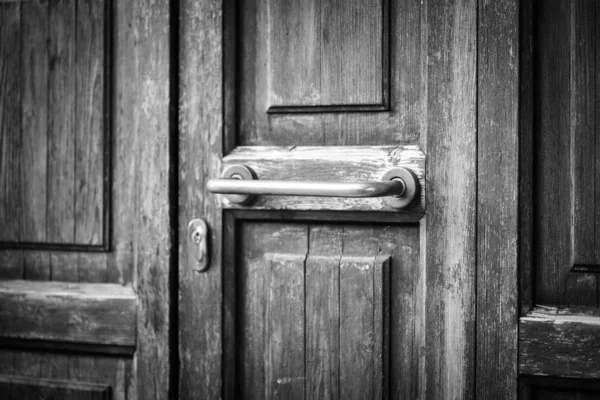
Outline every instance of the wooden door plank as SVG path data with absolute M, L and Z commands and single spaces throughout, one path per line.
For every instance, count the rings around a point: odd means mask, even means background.
M 20 22 L 21 12 L 21 2 L 11 2 L 0 4 L 0 35 L 2 39 L 0 46 L 0 227 L 0 242 L 18 242 L 22 234 L 21 230 L 23 194 L 21 179 L 22 167 L 22 152 L 20 151 L 22 143 L 21 132 L 21 81 L 20 77 L 21 61 L 21 26 Z M 2 271 L 7 275 L 13 275 L 21 272 L 16 267 L 14 271 Z
M 182 0 L 179 4 L 180 25 L 179 30 L 179 94 L 179 226 L 180 246 L 186 246 L 187 224 L 194 218 L 204 218 L 211 230 L 210 268 L 206 273 L 198 274 L 188 268 L 187 251 L 179 251 L 179 352 L 180 356 L 179 393 L 181 398 L 216 399 L 222 397 L 222 328 L 223 314 L 221 297 L 223 292 L 222 283 L 222 212 L 214 197 L 204 190 L 207 177 L 220 175 L 223 139 L 223 81 L 222 77 L 223 59 L 223 10 L 224 4 L 231 8 L 232 2 L 213 2 Z M 199 348 L 204 352 L 201 358 L 194 356 Z
M 107 7 L 105 1 L 82 0 L 77 2 L 76 17 L 76 33 L 74 74 L 76 103 L 75 108 L 76 122 L 74 128 L 74 177 L 75 181 L 74 196 L 74 239 L 77 244 L 94 245 L 103 244 L 104 238 L 105 211 L 104 186 L 104 146 L 109 146 L 109 143 L 103 143 L 106 138 L 104 134 L 104 116 L 106 111 L 104 106 L 105 84 L 105 59 L 111 55 L 106 53 L 104 45 L 105 28 L 110 30 L 110 26 L 105 27 L 105 11 Z
M 22 182 L 24 190 L 23 202 L 22 241 L 27 242 L 46 242 L 47 215 L 46 202 L 47 198 L 48 122 L 48 73 L 49 63 L 47 43 L 48 35 L 48 1 L 36 2 L 22 2 L 22 54 L 21 59 L 22 103 L 23 169 Z M 26 265 L 26 272 L 27 276 L 43 278 L 49 275 L 48 265 L 36 265 Z
M 595 233 L 596 229 L 595 216 L 596 212 L 595 191 L 595 167 L 597 155 L 597 150 L 595 146 L 596 136 L 596 86 L 596 61 L 595 57 L 596 37 L 596 2 L 592 0 L 574 2 L 570 4 L 572 18 L 570 48 L 571 58 L 569 86 L 570 92 L 570 125 L 569 134 L 571 139 L 570 148 L 571 165 L 570 178 L 573 182 L 573 206 L 571 223 L 573 227 L 572 248 L 572 265 L 595 265 L 600 263 L 595 254 Z
M 117 2 L 114 6 L 114 67 L 113 71 L 114 89 L 112 102 L 114 103 L 114 120 L 113 145 L 111 161 L 113 169 L 112 179 L 113 187 L 110 192 L 112 197 L 112 252 L 108 254 L 107 265 L 107 282 L 125 284 L 132 284 L 134 272 L 134 254 L 133 250 L 135 219 L 131 217 L 131 205 L 135 200 L 136 181 L 132 177 L 136 168 L 136 157 L 132 157 L 131 150 L 136 148 L 136 135 L 131 134 L 136 128 L 135 112 L 138 93 L 138 85 L 136 77 L 136 59 L 129 54 L 136 46 L 136 27 L 129 22 L 134 14 L 134 2 Z
M 342 251 L 342 230 L 338 227 L 333 227 L 325 225 L 310 225 L 310 231 L 309 254 L 306 261 L 306 314 L 305 318 L 306 344 L 306 374 L 305 397 L 334 399 L 339 397 L 340 392 L 339 383 L 340 364 L 339 353 L 339 268 Z
M 478 89 L 477 222 L 477 328 L 475 370 L 476 382 L 475 397 L 483 399 L 515 399 L 517 395 L 517 357 L 518 277 L 517 273 L 518 259 L 518 155 L 519 37 L 518 0 L 493 1 L 479 1 L 478 42 Z
M 384 360 L 387 356 L 383 351 L 383 341 L 387 333 L 384 329 L 384 314 L 388 311 L 383 300 L 388 299 L 383 290 L 383 282 L 387 279 L 384 274 L 384 265 L 387 264 L 388 257 L 378 258 L 371 258 L 343 256 L 340 262 L 340 281 L 339 285 L 340 319 L 339 348 L 340 358 L 340 392 L 341 398 L 354 398 L 358 399 L 371 398 L 375 399 L 387 398 L 387 389 L 384 388 Z
M 426 305 L 427 319 L 425 332 L 426 338 L 425 371 L 420 377 L 425 399 L 438 399 L 474 398 L 475 380 L 472 361 L 475 355 L 475 282 L 476 260 L 476 138 L 476 28 L 477 2 L 470 0 L 430 1 L 427 6 L 428 32 L 428 50 L 427 153 L 429 161 L 427 171 L 427 213 L 424 238 L 426 249 L 425 261 L 426 275 Z
M 339 398 L 339 375 L 340 371 L 339 344 L 339 268 L 340 256 L 315 256 L 309 255 L 306 262 L 306 381 L 305 390 L 306 398 Z
M 258 1 L 256 11 L 268 12 L 266 16 L 258 15 L 255 22 L 263 22 L 262 26 L 258 25 L 255 29 L 261 30 L 266 28 L 265 23 L 269 25 L 266 48 L 268 48 L 267 61 L 268 107 L 279 106 L 302 106 L 317 105 L 322 103 L 321 82 L 321 18 L 321 1 L 311 0 L 300 2 L 292 0 L 270 0 L 267 8 Z M 249 17 L 248 22 L 253 20 Z
M 322 93 L 320 103 L 328 105 L 383 105 L 384 79 L 387 83 L 387 66 L 388 60 L 384 57 L 387 43 L 387 34 L 384 23 L 385 19 L 389 17 L 384 6 L 385 0 L 367 3 L 361 0 L 332 0 L 321 2 L 320 15 L 319 49 L 322 57 L 320 68 L 314 70 L 319 75 Z
M 270 256 L 269 265 L 270 271 L 266 317 L 266 360 L 266 386 L 265 399 L 304 399 L 305 373 L 305 339 L 304 335 L 305 293 L 304 279 L 306 254 L 294 254 L 274 253 Z
M 47 233 L 48 241 L 55 243 L 74 243 L 74 183 L 74 154 L 75 112 L 75 45 L 76 27 L 75 2 L 68 0 L 49 0 L 49 35 L 48 54 L 50 62 L 49 70 L 48 127 L 48 212 Z M 75 275 L 66 270 L 56 269 L 52 274 L 57 278 L 70 275 Z M 60 268 L 72 268 L 73 266 L 62 264 Z
M 177 135 L 171 110 L 175 103 L 172 90 L 174 81 L 172 57 L 175 51 L 174 44 L 171 40 L 171 24 L 173 20 L 169 2 L 161 1 L 150 7 L 146 1 L 139 0 L 134 3 L 129 22 L 134 24 L 135 44 L 131 54 L 120 54 L 124 58 L 132 57 L 134 61 L 133 75 L 128 78 L 136 82 L 133 132 L 129 133 L 134 136 L 135 168 L 129 178 L 136 182 L 129 216 L 133 221 L 133 246 L 134 288 L 139 298 L 137 305 L 137 349 L 134 363 L 137 395 L 141 398 L 168 398 L 173 396 L 175 386 L 170 386 L 172 361 L 176 357 L 170 350 L 171 314 L 171 291 L 175 265 L 173 258 L 175 254 L 172 230 L 173 211 L 177 196 L 173 196 L 177 171 L 172 160 L 174 145 Z

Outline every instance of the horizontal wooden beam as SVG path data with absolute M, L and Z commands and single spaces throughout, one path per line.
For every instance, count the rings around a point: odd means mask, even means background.
M 600 379 L 600 309 L 564 309 L 537 306 L 524 317 L 520 318 L 519 327 L 519 374 L 577 378 Z
M 420 195 L 408 207 L 401 209 L 393 208 L 386 204 L 382 198 L 354 198 L 299 196 L 260 196 L 248 206 L 223 202 L 223 207 L 227 209 L 244 209 L 278 211 L 341 211 L 345 212 L 364 211 L 392 214 L 402 213 L 411 216 L 413 221 L 417 221 L 423 216 L 425 207 L 425 154 L 416 146 L 326 146 L 320 147 L 302 146 L 282 147 L 260 146 L 239 146 L 223 159 L 223 169 L 235 165 L 243 165 L 249 167 L 256 175 L 258 180 L 309 181 L 355 183 L 374 182 L 382 180 L 384 174 L 394 168 L 401 167 L 409 169 L 415 174 L 420 186 Z
M 57 348 L 86 345 L 90 345 L 94 347 L 123 348 L 133 352 L 136 344 L 136 296 L 132 288 L 115 284 L 99 284 L 11 280 L 0 282 L 0 343 L 8 343 L 12 342 L 40 344 L 45 347 L 54 342 L 51 346 Z

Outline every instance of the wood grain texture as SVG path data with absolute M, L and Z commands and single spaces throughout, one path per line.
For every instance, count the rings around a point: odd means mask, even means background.
M 11 107 L 15 109 L 13 131 L 20 135 L 6 136 L 6 149 L 11 156 L 11 168 L 4 169 L 6 176 L 2 177 L 11 187 L 10 194 L 3 189 L 3 201 L 11 202 L 8 209 L 12 209 L 8 223 L 15 225 L 0 236 L 0 246 L 6 248 L 85 250 L 89 247 L 101 250 L 108 247 L 106 240 L 108 202 L 105 198 L 105 184 L 108 185 L 108 152 L 104 152 L 104 141 L 108 140 L 106 121 L 110 113 L 109 68 L 111 53 L 104 45 L 104 39 L 110 29 L 111 22 L 105 11 L 109 2 L 93 2 L 94 9 L 90 11 L 91 2 L 81 2 L 57 0 L 39 0 L 35 1 L 3 3 L 3 10 L 19 9 L 13 19 L 18 26 L 12 26 L 10 34 L 2 35 L 7 38 L 5 47 L 12 43 L 16 45 L 7 61 L 14 59 L 17 63 L 9 69 L 13 75 L 11 82 L 18 92 L 1 94 L 3 99 L 10 99 Z M 32 271 L 33 274 L 47 275 L 47 271 Z M 2 118 L 10 118 L 7 108 L 6 113 Z
M 227 45 L 238 49 L 237 82 L 228 89 L 237 92 L 239 117 L 234 129 L 240 145 L 376 145 L 413 144 L 418 141 L 424 118 L 426 51 L 424 47 L 426 35 L 423 20 L 426 3 L 398 3 L 385 1 L 376 2 L 356 1 L 314 1 L 297 4 L 274 2 L 272 9 L 290 8 L 289 13 L 278 22 L 267 4 L 256 1 L 245 1 L 241 4 L 237 20 L 230 20 L 238 32 L 237 39 Z M 268 78 L 273 69 L 278 72 L 281 91 L 294 92 L 293 104 L 304 103 L 313 105 L 290 107 L 271 107 L 266 115 L 265 110 L 269 104 L 277 104 L 266 93 L 270 88 Z M 265 55 L 278 53 L 272 48 L 280 45 L 288 52 L 281 52 L 283 67 L 270 67 Z M 289 26 L 290 39 L 282 29 L 275 29 L 272 24 Z M 314 105 L 328 100 L 332 106 Z M 283 59 L 291 50 L 293 59 Z M 285 84 L 297 90 L 285 89 Z M 297 83 L 302 78 L 304 86 Z M 273 16 L 269 22 L 269 11 Z M 406 114 L 405 109 L 414 111 Z
M 427 183 L 426 255 L 427 305 L 425 375 L 421 377 L 421 385 L 425 385 L 425 399 L 473 398 L 475 394 L 474 358 L 475 354 L 475 335 L 476 205 L 476 101 L 476 2 L 459 0 L 450 2 L 430 1 L 427 10 L 429 28 L 428 37 L 428 118 L 427 151 L 428 156 Z
M 37 399 L 44 398 L 52 399 L 54 398 L 68 400 L 82 399 L 97 400 L 109 400 L 112 398 L 111 393 L 111 389 L 105 385 L 82 382 L 74 383 L 66 381 L 31 379 L 0 375 L 0 394 L 5 400 Z
M 387 82 L 388 64 L 386 44 L 388 33 L 386 20 L 389 16 L 383 0 L 372 5 L 360 0 L 334 1 L 286 2 L 275 1 L 264 7 L 258 6 L 257 10 L 266 14 L 258 17 L 258 21 L 266 21 L 265 25 L 253 27 L 267 42 L 264 54 L 257 54 L 257 63 L 266 63 L 266 72 L 256 70 L 259 75 L 266 73 L 267 89 L 266 97 L 269 112 L 316 112 L 330 110 L 357 111 L 350 106 L 384 106 L 384 87 Z M 261 76 L 258 81 L 266 79 Z
M 476 361 L 475 372 L 476 378 L 475 397 L 483 399 L 500 399 L 517 398 L 517 388 L 518 248 L 518 154 L 519 44 L 519 3 L 513 0 L 501 1 L 481 0 L 479 4 L 478 19 L 478 56 L 477 179 L 477 291 Z
M 387 278 L 384 274 L 387 270 L 388 257 L 381 257 L 377 260 L 364 257 L 351 257 L 345 256 L 340 259 L 339 285 L 340 331 L 339 336 L 340 372 L 339 381 L 341 398 L 363 399 L 368 398 L 378 399 L 387 397 L 387 387 L 384 391 L 384 377 L 387 373 L 384 369 L 383 360 L 388 357 L 383 352 L 383 341 L 387 340 L 388 332 L 384 331 L 384 322 L 388 317 L 383 306 L 388 298 L 383 289 L 383 282 Z
M 591 109 L 595 59 L 589 52 L 595 42 L 594 22 L 589 20 L 595 16 L 595 2 L 568 2 L 556 0 L 536 3 L 537 27 L 535 47 L 537 64 L 535 82 L 537 86 L 536 103 L 536 187 L 535 227 L 537 252 L 535 269 L 536 273 L 536 303 L 551 305 L 578 306 L 597 306 L 597 278 L 591 275 L 569 273 L 574 262 L 589 261 L 594 244 L 590 239 L 594 234 L 594 188 L 593 175 L 595 158 L 594 134 L 590 126 L 595 117 Z M 564 218 L 555 218 L 558 214 Z
M 133 279 L 135 292 L 138 296 L 137 309 L 137 346 L 134 364 L 136 389 L 138 398 L 169 398 L 170 376 L 170 309 L 172 302 L 170 276 L 174 246 L 171 219 L 174 198 L 170 194 L 174 179 L 171 146 L 176 136 L 171 130 L 170 96 L 171 74 L 173 50 L 170 39 L 171 10 L 169 1 L 160 1 L 150 6 L 144 1 L 137 1 L 133 4 L 129 24 L 133 21 L 134 48 L 121 56 L 133 59 L 133 74 L 128 78 L 135 82 L 135 106 L 132 117 L 133 147 L 135 151 L 135 168 L 129 178 L 135 182 L 129 218 L 133 221 L 133 240 L 132 245 L 134 274 Z
M 3 338 L 57 341 L 134 347 L 136 342 L 136 296 L 132 289 L 118 285 L 74 284 L 55 282 L 15 281 L 0 282 L 0 320 L 0 334 Z
M 256 63 L 264 64 L 266 68 L 255 70 L 258 74 L 263 75 L 259 79 L 267 83 L 266 93 L 261 96 L 267 96 L 267 107 L 278 106 L 301 106 L 322 105 L 322 84 L 327 86 L 327 82 L 322 82 L 321 77 L 322 60 L 321 47 L 322 32 L 321 1 L 313 0 L 299 2 L 293 1 L 268 1 L 264 5 L 260 2 L 253 6 L 261 15 L 256 15 L 256 21 L 266 22 L 251 28 L 266 42 L 260 48 L 265 52 L 256 54 Z M 253 45 L 249 39 L 247 45 Z
M 75 180 L 74 171 L 75 156 L 76 92 L 75 79 L 76 13 L 75 1 L 67 0 L 51 0 L 49 4 L 49 35 L 48 54 L 50 62 L 49 66 L 48 129 L 48 156 L 47 165 L 48 171 L 47 240 L 54 243 L 73 243 L 74 239 L 75 216 L 74 209 Z M 60 263 L 64 268 L 69 265 Z
M 520 316 L 525 315 L 532 307 L 534 301 L 533 290 L 534 263 L 533 259 L 534 249 L 534 194 L 534 101 L 535 95 L 533 82 L 534 66 L 534 0 L 527 0 L 522 2 L 519 12 L 521 24 L 520 23 L 519 66 L 520 83 L 519 92 L 519 191 L 518 195 L 519 209 L 519 302 Z
M 596 209 L 596 160 L 597 156 L 596 141 L 596 98 L 600 96 L 596 91 L 596 26 L 597 22 L 596 13 L 596 1 L 581 1 L 571 4 L 571 11 L 572 21 L 570 40 L 571 63 L 569 84 L 570 88 L 570 125 L 569 129 L 571 154 L 570 178 L 573 182 L 572 237 L 572 264 L 600 264 L 600 260 L 596 258 L 595 239 L 597 228 L 595 219 Z
M 597 339 L 600 332 L 600 314 L 596 308 L 566 309 L 561 309 L 550 307 L 536 307 L 519 321 L 519 374 L 554 376 L 562 377 L 596 379 L 600 378 L 600 345 Z
M 221 169 L 223 117 L 223 87 L 222 83 L 223 41 L 222 36 L 223 4 L 216 2 L 200 2 L 184 0 L 180 1 L 179 96 L 179 228 L 180 247 L 185 246 L 187 225 L 192 218 L 204 218 L 210 228 L 211 238 L 210 252 L 211 266 L 207 273 L 197 274 L 187 268 L 188 262 L 185 251 L 179 251 L 179 357 L 180 361 L 179 394 L 181 398 L 217 399 L 222 395 L 222 328 L 223 314 L 221 294 L 222 294 L 222 211 L 214 196 L 204 190 L 206 177 L 219 175 Z M 202 357 L 196 357 L 198 351 L 202 351 Z
M 21 25 L 22 29 L 21 44 L 22 48 L 21 65 L 22 98 L 21 109 L 23 148 L 22 146 L 23 168 L 21 182 L 24 191 L 23 200 L 23 219 L 21 223 L 22 234 L 19 240 L 27 242 L 46 242 L 47 214 L 46 204 L 47 194 L 47 172 L 46 165 L 48 157 L 48 131 L 47 127 L 48 119 L 48 49 L 47 45 L 48 19 L 48 1 L 22 2 Z M 44 276 L 48 275 L 48 265 L 38 267 L 27 268 L 28 275 Z
M 23 168 L 22 164 L 21 111 L 20 107 L 22 91 L 20 75 L 21 63 L 21 48 L 20 44 L 21 28 L 20 19 L 21 3 L 2 3 L 0 7 L 0 131 L 0 227 L 0 241 L 11 240 L 19 240 L 22 231 L 21 222 L 23 207 L 23 194 L 20 177 Z
M 306 375 L 305 398 L 339 398 L 340 392 L 339 382 L 340 364 L 339 354 L 340 348 L 339 326 L 340 322 L 340 307 L 339 296 L 340 292 L 339 271 L 340 256 L 342 252 L 342 233 L 339 229 L 325 225 L 311 225 L 310 232 L 309 253 L 306 260 L 306 309 L 305 313 Z
M 129 357 L 125 358 L 112 356 L 88 355 L 51 353 L 50 357 L 47 353 L 18 350 L 6 351 L 2 354 L 9 354 L 14 357 L 14 364 L 8 368 L 1 371 L 3 375 L 20 382 L 28 382 L 32 383 L 39 382 L 43 385 L 55 386 L 76 387 L 79 383 L 83 383 L 83 387 L 98 387 L 105 388 L 109 387 L 113 400 L 122 400 L 134 398 L 128 391 L 128 385 L 131 379 L 132 363 Z
M 274 253 L 266 256 L 268 260 L 269 275 L 268 294 L 266 309 L 265 376 L 266 382 L 265 399 L 287 398 L 300 400 L 305 398 L 305 328 L 304 324 L 305 312 L 305 254 L 296 254 Z
M 420 183 L 420 199 L 416 199 L 412 205 L 402 210 L 395 209 L 385 204 L 382 198 L 334 198 L 286 196 L 260 196 L 251 205 L 246 207 L 223 201 L 224 208 L 246 208 L 268 210 L 330 210 L 353 211 L 384 211 L 396 213 L 413 214 L 416 221 L 422 216 L 425 204 L 425 156 L 417 146 L 389 147 L 348 146 L 316 147 L 271 147 L 254 146 L 250 147 L 238 147 L 223 159 L 224 168 L 234 164 L 242 164 L 252 169 L 260 180 L 310 181 L 315 180 L 339 182 L 356 182 L 379 181 L 388 170 L 397 167 L 404 167 L 414 171 Z
M 75 215 L 74 238 L 75 243 L 93 245 L 103 244 L 104 238 L 104 206 L 104 165 L 106 161 L 104 155 L 104 146 L 111 146 L 105 142 L 104 126 L 105 65 L 105 59 L 111 55 L 105 53 L 104 41 L 105 33 L 105 9 L 107 9 L 105 1 L 82 0 L 77 2 L 76 20 L 75 77 L 75 108 L 76 122 L 74 128 L 75 134 L 74 149 L 75 153 L 74 168 L 75 187 L 74 192 L 74 211 Z
M 416 274 L 418 262 L 418 230 L 413 227 L 378 227 L 346 225 L 269 222 L 240 221 L 237 232 L 240 260 L 235 272 L 237 304 L 236 314 L 231 323 L 236 325 L 237 357 L 229 362 L 238 362 L 236 376 L 239 383 L 234 393 L 237 398 L 258 398 L 285 393 L 304 393 L 307 398 L 367 397 L 380 398 L 397 397 L 404 393 L 413 393 L 418 386 L 417 365 L 412 311 L 419 300 L 410 295 L 416 287 L 410 278 Z M 269 307 L 276 303 L 278 312 L 283 307 L 289 311 L 278 316 L 276 325 L 269 325 Z M 284 276 L 288 291 L 278 294 L 279 301 L 273 301 L 271 289 L 279 287 Z M 280 355 L 285 348 L 286 359 L 273 358 L 271 352 Z M 273 276 L 273 257 L 277 262 L 277 277 Z M 303 300 L 298 304 L 297 290 L 304 293 Z M 277 248 L 294 253 L 270 253 Z M 280 339 L 281 332 L 288 332 L 287 339 Z M 298 366 L 300 357 L 304 359 L 304 365 Z M 300 309 L 302 320 L 296 321 Z M 233 368 L 231 363 L 224 368 Z

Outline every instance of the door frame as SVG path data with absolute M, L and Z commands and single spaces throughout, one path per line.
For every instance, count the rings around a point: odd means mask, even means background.
M 450 2 L 430 1 L 422 5 L 423 26 L 429 27 L 423 49 L 427 55 L 426 110 L 427 134 L 419 144 L 427 156 L 427 215 L 421 221 L 422 267 L 426 273 L 420 289 L 426 291 L 429 301 L 421 306 L 426 319 L 417 322 L 424 336 L 418 355 L 421 368 L 420 398 L 516 398 L 517 389 L 518 185 L 519 138 L 518 133 L 520 1 L 514 0 L 491 1 L 455 0 Z M 205 188 L 208 178 L 220 176 L 222 156 L 235 146 L 223 134 L 231 129 L 235 112 L 230 105 L 235 95 L 234 14 L 227 11 L 236 5 L 233 0 L 219 2 L 180 0 L 179 5 L 179 295 L 179 397 L 184 398 L 220 398 L 223 394 L 223 359 L 232 355 L 223 354 L 222 322 L 233 317 L 231 309 L 223 308 L 224 281 L 222 273 L 224 224 L 221 206 Z M 204 218 L 209 226 L 211 267 L 201 274 L 187 267 L 187 224 L 194 218 Z M 460 308 L 461 312 L 448 314 L 444 308 L 448 303 Z

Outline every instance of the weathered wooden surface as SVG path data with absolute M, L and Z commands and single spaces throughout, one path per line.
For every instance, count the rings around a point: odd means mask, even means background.
M 2 350 L 0 354 L 0 359 L 10 358 L 11 362 L 7 364 L 0 364 L 4 381 L 9 380 L 31 384 L 39 383 L 49 386 L 76 387 L 80 382 L 84 382 L 84 387 L 110 388 L 112 399 L 117 400 L 122 400 L 135 398 L 129 386 L 131 380 L 132 364 L 131 359 L 112 356 L 84 355 L 69 355 L 54 353 L 52 357 L 39 352 L 16 351 Z M 15 397 L 20 400 L 28 397 Z M 79 400 L 82 397 L 74 397 Z
M 384 86 L 387 82 L 388 60 L 384 55 L 389 34 L 384 23 L 389 17 L 383 0 L 373 3 L 367 3 L 361 0 L 343 1 L 316 1 L 312 0 L 299 3 L 294 1 L 272 1 L 266 4 L 246 2 L 246 6 L 259 13 L 256 25 L 246 28 L 255 31 L 257 45 L 246 39 L 247 50 L 252 46 L 258 46 L 260 53 L 248 53 L 247 57 L 254 57 L 254 65 L 266 65 L 266 68 L 255 68 L 256 77 L 245 75 L 243 79 L 255 79 L 257 90 L 257 103 L 261 104 L 266 97 L 269 112 L 278 112 L 282 113 L 299 111 L 310 112 L 330 110 L 352 110 L 352 106 L 383 106 Z
M 0 281 L 0 336 L 4 338 L 44 340 L 135 347 L 136 339 L 136 296 L 131 288 L 110 284 L 92 284 L 28 281 Z
M 241 164 L 253 169 L 259 180 L 311 181 L 354 182 L 380 181 L 383 175 L 389 170 L 396 167 L 408 168 L 414 172 L 420 183 L 420 195 L 411 206 L 401 210 L 395 209 L 385 204 L 383 198 L 339 198 L 296 196 L 260 196 L 248 206 L 241 206 L 223 200 L 223 208 L 243 208 L 267 210 L 307 210 L 374 211 L 384 211 L 394 213 L 405 213 L 414 215 L 414 221 L 418 221 L 423 214 L 425 206 L 425 156 L 417 146 L 394 147 L 390 146 L 373 147 L 365 146 L 299 147 L 271 147 L 254 146 L 250 147 L 238 147 L 223 159 L 224 170 L 228 165 Z
M 179 394 L 181 398 L 218 399 L 222 393 L 222 332 L 223 310 L 221 265 L 223 232 L 220 206 L 216 197 L 204 191 L 207 176 L 218 176 L 221 171 L 223 116 L 223 87 L 222 83 L 223 53 L 222 3 L 216 2 L 201 2 L 184 0 L 179 2 L 180 9 L 179 78 L 179 188 L 179 328 Z M 210 268 L 206 273 L 198 274 L 188 268 L 187 252 L 182 250 L 187 244 L 186 228 L 192 218 L 204 218 L 210 228 Z M 226 2 L 227 7 L 233 7 L 232 2 Z
M 477 159 L 476 90 L 476 46 L 477 2 L 458 0 L 453 2 L 429 1 L 427 7 L 429 29 L 428 36 L 428 128 L 426 152 L 428 157 L 427 172 L 427 212 L 424 237 L 427 254 L 425 255 L 427 312 L 425 354 L 426 369 L 420 378 L 423 399 L 440 399 L 473 398 L 475 386 L 474 366 L 475 346 L 476 222 L 476 163 Z
M 600 313 L 596 308 L 580 309 L 559 309 L 551 307 L 537 307 L 525 316 L 520 318 L 519 327 L 519 373 L 531 375 L 542 375 L 564 377 L 596 379 L 600 378 L 600 343 L 598 339 L 600 332 Z
M 231 134 L 236 136 L 239 145 L 389 145 L 413 144 L 418 141 L 423 122 L 426 78 L 424 71 L 426 59 L 424 49 L 426 34 L 422 26 L 426 4 L 411 2 L 367 1 L 361 0 L 345 1 L 265 2 L 251 0 L 240 2 L 235 28 L 239 31 L 238 41 L 228 41 L 227 46 L 237 50 L 238 74 L 234 85 L 239 101 L 237 105 L 238 120 L 225 123 L 232 124 Z M 271 107 L 271 113 L 264 113 L 272 105 L 282 106 L 290 104 L 294 107 Z M 230 4 L 225 7 L 227 13 L 234 12 Z
M 109 282 L 119 285 L 99 286 L 102 290 L 114 286 L 129 293 L 127 319 L 110 318 L 121 310 L 106 298 L 90 305 L 75 298 L 54 297 L 45 301 L 33 294 L 26 295 L 40 302 L 40 309 L 56 307 L 66 317 L 41 321 L 43 313 L 21 314 L 18 318 L 39 322 L 39 329 L 54 324 L 65 329 L 55 339 L 63 342 L 72 354 L 45 352 L 54 342 L 31 337 L 40 332 L 27 330 L 20 338 L 2 342 L 38 348 L 36 357 L 20 352 L 4 352 L 2 363 L 17 375 L 36 369 L 40 378 L 98 382 L 109 370 L 114 374 L 113 398 L 168 398 L 170 365 L 169 338 L 169 277 L 171 254 L 170 191 L 174 182 L 169 154 L 174 137 L 170 132 L 171 108 L 169 92 L 172 82 L 169 4 L 165 1 L 151 6 L 144 2 L 42 0 L 38 1 L 0 3 L 0 15 L 5 18 L 5 9 L 19 7 L 14 24 L 2 24 L 1 49 L 9 32 L 16 35 L 21 48 L 12 53 L 23 68 L 16 70 L 21 79 L 10 80 L 22 84 L 22 101 L 18 101 L 19 92 L 11 98 L 22 117 L 22 152 L 12 151 L 14 168 L 2 168 L 0 179 L 4 179 L 4 170 L 16 174 L 22 179 L 14 185 L 12 202 L 26 195 L 21 209 L 8 207 L 17 227 L 1 231 L 17 235 L 26 250 L 3 249 L 0 253 L 0 276 L 4 279 L 37 279 L 42 295 L 61 283 L 45 283 L 40 281 Z M 135 358 L 80 356 L 76 352 L 102 352 L 113 348 L 127 348 L 130 355 L 135 349 Z M 122 341 L 127 344 L 87 346 L 83 334 L 99 329 L 101 342 Z M 110 243 L 105 242 L 108 218 L 115 223 Z M 101 251 L 110 244 L 110 253 L 78 252 L 90 245 Z M 111 138 L 107 131 L 107 116 L 115 129 Z M 69 315 L 79 313 L 83 319 L 69 323 Z M 106 215 L 110 199 L 115 206 L 113 215 Z M 6 150 L 3 132 L 0 147 Z M 53 327 L 40 334 L 50 336 Z M 137 348 L 134 341 L 138 332 L 140 337 Z M 108 60 L 115 74 L 106 69 Z M 109 175 L 107 161 L 113 159 Z M 0 163 L 11 161 L 6 157 L 1 157 Z M 44 247 L 63 251 L 46 251 Z M 8 198 L 0 193 L 1 202 Z
M 260 272 L 266 274 L 267 282 L 267 290 L 264 331 L 265 335 L 265 398 L 270 399 L 287 398 L 300 400 L 305 398 L 305 351 L 304 340 L 305 326 L 304 322 L 305 314 L 305 254 L 294 254 L 277 253 L 266 255 L 268 272 Z M 252 314 L 245 317 L 252 318 Z
M 418 387 L 413 344 L 416 340 L 412 323 L 416 302 L 413 278 L 418 264 L 417 231 L 414 227 L 377 227 L 343 226 L 328 224 L 308 225 L 304 223 L 257 223 L 245 222 L 239 225 L 240 264 L 228 263 L 226 275 L 236 274 L 236 313 L 225 330 L 236 330 L 237 371 L 234 394 L 240 398 L 270 398 L 285 394 L 296 396 L 304 394 L 308 398 L 366 398 L 380 398 L 397 397 Z
M 518 195 L 519 209 L 519 268 L 518 272 L 519 280 L 519 316 L 525 315 L 529 311 L 534 303 L 533 294 L 533 281 L 534 271 L 533 267 L 534 241 L 534 210 L 533 183 L 535 178 L 534 173 L 534 95 L 533 75 L 534 71 L 534 0 L 526 0 L 521 3 L 520 14 L 521 27 L 520 31 L 519 62 L 520 85 L 519 92 L 519 191 Z
M 513 0 L 499 1 L 480 0 L 478 15 L 478 61 L 477 174 L 477 308 L 475 376 L 476 380 L 475 399 L 514 399 L 517 395 L 517 389 L 518 247 L 518 160 L 519 36 L 518 1 Z
M 13 240 L 18 240 L 22 229 L 19 222 L 22 211 L 22 194 L 19 182 L 21 170 L 21 153 L 15 150 L 19 148 L 21 143 L 20 132 L 21 128 L 20 107 L 20 101 L 22 92 L 20 74 L 20 36 L 21 31 L 20 18 L 21 3 L 15 2 L 13 3 L 0 3 L 0 144 L 0 227 L 0 241 Z
M 106 188 L 108 159 L 104 150 L 108 136 L 110 102 L 107 69 L 111 54 L 105 50 L 104 41 L 109 29 L 106 1 L 96 2 L 64 0 L 44 0 L 28 2 L 6 2 L 2 3 L 3 26 L 8 29 L 1 37 L 4 49 L 10 49 L 10 55 L 3 56 L 3 63 L 14 63 L 4 70 L 3 75 L 7 79 L 2 86 L 0 120 L 11 121 L 10 130 L 2 134 L 5 167 L 0 177 L 5 183 L 0 186 L 1 197 L 7 203 L 2 216 L 3 225 L 10 227 L 0 234 L 0 247 L 58 248 L 77 246 L 106 248 L 107 209 Z
M 534 45 L 537 64 L 534 74 L 536 88 L 535 151 L 536 166 L 535 195 L 536 200 L 535 215 L 536 261 L 535 302 L 539 304 L 573 306 L 597 306 L 597 276 L 586 274 L 577 274 L 569 272 L 573 264 L 598 264 L 595 238 L 598 227 L 596 192 L 598 179 L 595 165 L 598 159 L 596 145 L 595 105 L 599 94 L 595 85 L 597 71 L 595 55 L 596 37 L 596 1 L 569 2 L 562 0 L 535 2 L 535 10 L 537 30 Z
M 31 379 L 0 375 L 0 393 L 3 399 L 10 400 L 41 399 L 70 399 L 111 400 L 111 388 L 105 385 L 82 382 L 74 383 L 67 381 L 48 380 L 38 379 Z
M 133 48 L 128 53 L 122 52 L 120 60 L 132 74 L 124 77 L 132 83 L 134 105 L 130 132 L 124 133 L 133 136 L 134 169 L 127 172 L 129 178 L 133 183 L 133 193 L 127 218 L 120 223 L 132 224 L 132 247 L 134 274 L 133 278 L 135 291 L 139 298 L 137 305 L 137 349 L 134 362 L 137 396 L 141 399 L 168 398 L 170 394 L 171 362 L 175 357 L 170 352 L 170 316 L 172 279 L 171 272 L 175 267 L 174 260 L 172 222 L 173 192 L 175 173 L 171 156 L 173 143 L 176 139 L 176 131 L 169 122 L 175 116 L 170 112 L 171 106 L 172 65 L 171 60 L 173 50 L 170 39 L 171 13 L 170 2 L 164 0 L 150 5 L 144 1 L 135 1 L 130 13 L 120 13 L 126 30 L 132 22 Z

